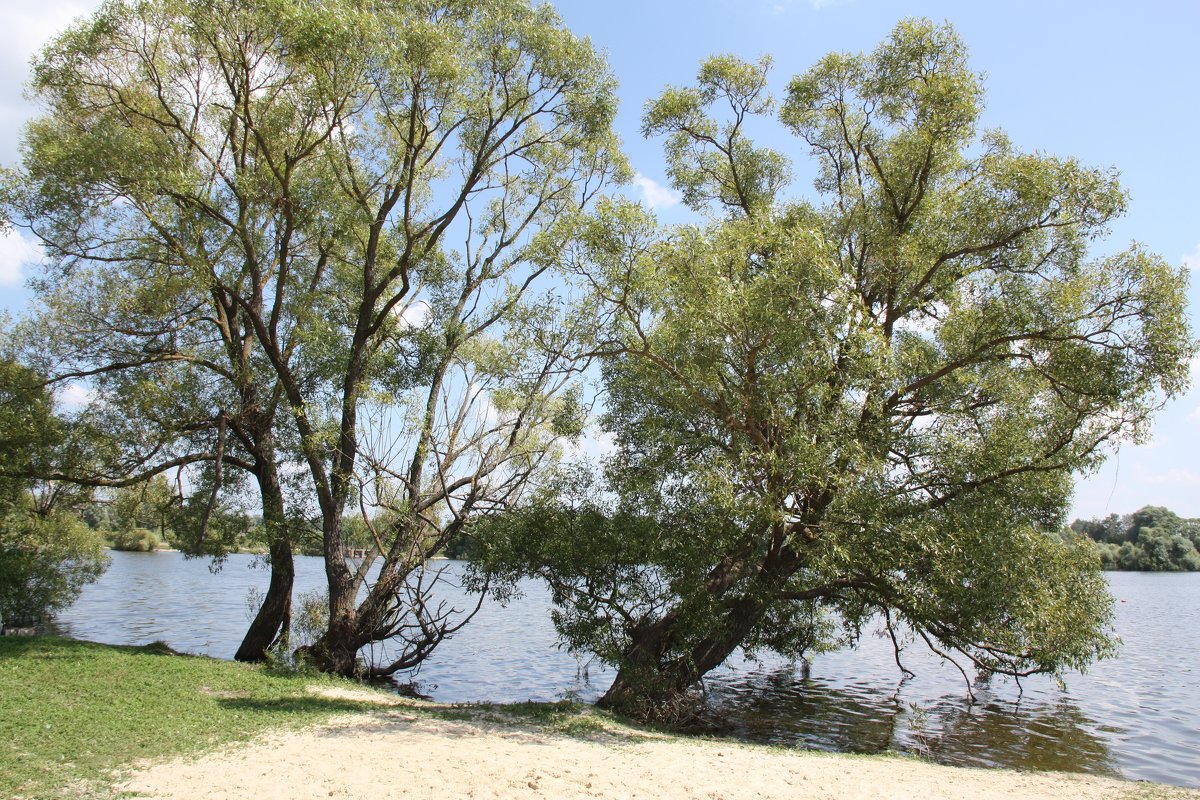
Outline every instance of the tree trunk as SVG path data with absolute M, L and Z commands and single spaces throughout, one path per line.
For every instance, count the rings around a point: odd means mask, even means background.
M 295 572 L 292 546 L 285 516 L 283 495 L 272 461 L 265 465 L 259 477 L 264 524 L 268 532 L 271 575 L 267 593 L 235 656 L 237 661 L 258 662 L 266 659 L 268 650 L 282 634 L 286 634 L 290 627 L 293 589 Z
M 270 544 L 271 577 L 266 595 L 261 606 L 235 655 L 235 660 L 247 662 L 260 662 L 266 659 L 268 650 L 276 641 L 279 636 L 290 628 L 292 595 L 294 582 L 294 564 L 290 538 L 284 533 L 273 538 Z
M 324 554 L 329 594 L 329 619 L 325 633 L 310 646 L 297 649 L 296 654 L 321 671 L 352 678 L 361 671 L 357 658 L 358 651 L 365 642 L 359 631 L 357 608 L 356 585 L 345 561 L 344 549 L 345 544 L 340 511 L 336 514 L 323 508 L 323 526 Z M 342 505 L 334 505 L 334 509 L 340 509 Z
M 721 664 L 738 648 L 765 613 L 766 605 L 753 597 L 742 597 L 729 601 L 724 612 L 714 623 L 710 631 L 685 655 L 663 662 L 661 658 L 668 650 L 680 623 L 676 611 L 669 612 L 657 623 L 635 634 L 612 685 L 597 702 L 597 706 L 643 721 L 671 723 L 680 721 L 691 712 L 685 701 L 687 694 L 707 673 Z
M 357 677 L 363 672 L 356 656 L 361 645 L 353 615 L 343 613 L 331 619 L 326 632 L 315 642 L 309 646 L 296 649 L 297 659 L 305 661 L 321 671 L 346 677 Z

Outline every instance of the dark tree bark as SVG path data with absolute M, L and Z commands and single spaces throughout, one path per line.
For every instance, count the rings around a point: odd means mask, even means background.
M 631 644 L 625 653 L 625 664 L 620 668 L 612 685 L 597 702 L 597 706 L 640 719 L 668 722 L 677 722 L 680 711 L 678 703 L 707 673 L 721 664 L 739 647 L 766 612 L 766 605 L 753 598 L 740 597 L 729 601 L 719 624 L 684 656 L 662 663 L 662 657 L 670 648 L 678 616 L 672 611 L 644 630 L 635 633 Z
M 266 659 L 269 648 L 290 630 L 292 593 L 294 584 L 294 569 L 293 554 L 289 536 L 284 532 L 273 537 L 269 548 L 271 572 L 270 583 L 262 604 L 235 655 L 236 660 L 246 662 L 260 662 Z
M 254 439 L 256 458 L 256 476 L 260 491 L 264 525 L 268 533 L 269 563 L 271 574 L 267 592 L 259 609 L 235 655 L 236 660 L 246 662 L 260 662 L 266 660 L 269 648 L 289 634 L 295 571 L 291 535 L 287 524 L 283 493 L 279 480 L 273 452 L 273 438 L 269 425 L 269 419 L 258 417 L 260 429 Z

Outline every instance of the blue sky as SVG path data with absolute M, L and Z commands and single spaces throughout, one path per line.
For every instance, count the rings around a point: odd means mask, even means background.
M 984 126 L 1004 128 L 1017 145 L 1119 169 L 1131 199 L 1129 214 L 1113 226 L 1111 238 L 1097 247 L 1096 254 L 1116 251 L 1135 239 L 1175 264 L 1188 263 L 1194 273 L 1200 272 L 1200 64 L 1200 4 L 1186 0 L 1139 2 L 922 2 L 891 0 L 609 0 L 557 0 L 555 4 L 570 27 L 606 51 L 622 86 L 618 127 L 640 180 L 634 190 L 658 209 L 665 222 L 687 218 L 666 186 L 659 142 L 642 140 L 638 130 L 642 104 L 666 85 L 691 83 L 700 59 L 721 51 L 749 58 L 772 54 L 776 90 L 827 52 L 871 50 L 902 17 L 919 16 L 952 23 L 970 47 L 973 67 L 986 75 L 987 99 Z M 1087 517 L 1129 512 L 1145 504 L 1164 505 L 1185 516 L 1200 518 L 1200 387 L 1170 402 L 1157 417 L 1152 441 L 1142 446 L 1124 445 L 1098 473 L 1079 479 L 1073 515 Z M 53 33 L 98 4 L 84 0 L 6 0 L 0 28 L 0 164 L 14 164 L 21 125 L 35 110 L 21 96 L 29 55 Z M 38 253 L 35 245 L 13 234 L 0 239 L 0 307 L 18 313 L 29 297 L 21 285 Z M 797 164 L 797 192 L 807 191 L 804 152 L 787 139 L 778 141 Z M 1200 316 L 1200 287 L 1194 275 L 1189 296 L 1193 327 Z M 1193 384 L 1200 384 L 1200 360 L 1193 363 Z

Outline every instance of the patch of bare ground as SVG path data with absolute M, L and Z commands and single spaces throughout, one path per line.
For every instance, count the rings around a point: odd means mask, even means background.
M 954 768 L 907 758 L 837 755 L 659 735 L 624 727 L 606 718 L 585 713 L 531 720 L 528 715 L 506 713 L 503 707 L 464 707 L 414 702 L 373 692 L 323 688 L 321 694 L 380 703 L 380 710 L 335 718 L 328 723 L 301 731 L 272 734 L 253 743 L 202 756 L 153 765 L 134 772 L 116 789 L 133 797 L 279 800 L 376 797 L 447 798 L 651 798 L 669 800 L 740 800 L 801 797 L 814 800 L 935 800 L 950 799 L 1005 800 L 1126 798 L 1132 800 L 1200 798 L 1200 792 L 1082 775 Z

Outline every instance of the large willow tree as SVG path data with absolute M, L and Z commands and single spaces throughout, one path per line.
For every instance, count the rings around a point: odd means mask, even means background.
M 361 648 L 388 639 L 400 645 L 368 666 L 382 675 L 414 664 L 458 624 L 449 609 L 432 605 L 424 562 L 473 515 L 506 507 L 553 450 L 556 436 L 577 429 L 554 305 L 536 291 L 555 222 L 578 211 L 621 167 L 610 129 L 614 83 L 603 59 L 566 29 L 550 7 L 509 0 L 372 3 L 353 0 L 229 2 L 147 1 L 111 3 L 55 40 L 36 62 L 31 90 L 47 111 L 26 131 L 23 167 L 10 183 L 10 215 L 41 238 L 53 260 L 41 283 L 48 317 L 59 335 L 41 349 L 52 375 L 92 380 L 91 429 L 112 431 L 108 472 L 83 479 L 111 484 L 186 465 L 200 540 L 239 473 L 256 479 L 276 578 L 241 655 L 258 658 L 286 620 L 294 520 L 313 520 L 324 553 L 329 596 L 329 627 L 307 654 L 321 668 L 346 674 L 358 671 Z M 346 559 L 346 521 L 354 515 L 368 528 L 376 547 L 362 565 Z
M 914 639 L 985 672 L 1019 675 L 1079 668 L 1110 651 L 1110 604 L 1093 550 L 1057 536 L 1077 472 L 1098 464 L 1105 444 L 1144 433 L 1151 410 L 1183 387 L 1194 346 L 1185 322 L 1185 275 L 1139 247 L 1092 260 L 1088 249 L 1127 202 L 1113 173 L 1016 147 L 1000 132 L 977 130 L 984 90 L 953 30 L 908 20 L 870 55 L 831 54 L 789 84 L 777 118 L 816 162 L 818 203 L 786 199 L 790 160 L 746 137 L 752 118 L 772 115 L 766 61 L 754 64 L 720 56 L 703 62 L 696 87 L 668 89 L 645 109 L 644 131 L 665 137 L 670 176 L 686 201 L 710 221 L 663 230 L 639 208 L 612 204 L 582 227 L 563 264 L 590 289 L 584 315 L 598 320 L 595 351 L 605 358 L 606 424 L 618 444 L 600 483 L 570 472 L 534 506 L 498 521 L 481 537 L 484 566 L 500 574 L 544 576 L 560 604 L 556 620 L 567 642 L 617 666 L 617 677 L 600 702 L 642 716 L 668 713 L 672 702 L 740 647 L 800 656 L 880 622 L 899 648 Z

